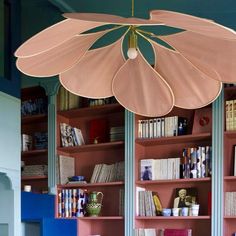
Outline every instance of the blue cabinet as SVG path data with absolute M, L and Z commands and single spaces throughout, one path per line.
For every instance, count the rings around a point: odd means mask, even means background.
M 33 236 L 31 235 L 38 236 L 36 235 L 45 236 L 53 236 L 51 235 L 64 236 L 66 235 L 71 236 L 77 236 L 77 220 L 55 219 L 55 196 L 53 195 L 41 194 L 37 194 L 29 192 L 22 192 L 21 197 L 21 217 L 23 225 L 22 227 L 23 235 L 26 236 Z

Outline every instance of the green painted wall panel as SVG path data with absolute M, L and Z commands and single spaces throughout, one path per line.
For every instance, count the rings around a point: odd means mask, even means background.
M 0 93 L 0 167 L 13 170 L 20 170 L 20 159 L 21 141 L 20 136 L 21 138 L 20 131 L 20 100 L 1 92 Z

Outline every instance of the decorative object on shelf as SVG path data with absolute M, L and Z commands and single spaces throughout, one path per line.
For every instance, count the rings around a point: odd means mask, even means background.
M 197 200 L 197 189 L 195 188 L 177 188 L 174 200 L 174 205 L 173 203 L 174 208 L 190 207 L 194 204 L 196 204 Z
M 212 109 L 210 107 L 206 107 L 204 108 L 195 110 L 194 115 L 194 119 L 192 132 L 193 134 L 198 133 L 204 133 L 211 132 L 212 128 Z
M 162 116 L 171 111 L 174 106 L 183 108 L 194 109 L 206 106 L 218 97 L 222 88 L 222 82 L 235 83 L 236 64 L 235 59 L 236 45 L 235 41 L 236 37 L 235 31 L 218 24 L 212 21 L 189 15 L 165 10 L 151 10 L 149 19 L 134 18 L 134 0 L 132 0 L 132 17 L 128 18 L 106 14 L 86 13 L 67 13 L 63 15 L 66 19 L 44 30 L 24 43 L 15 53 L 18 69 L 27 75 L 39 77 L 45 77 L 59 75 L 61 84 L 72 93 L 86 97 L 95 98 L 103 98 L 115 96 L 118 102 L 127 109 L 135 113 L 151 117 Z M 105 35 L 121 29 L 126 28 L 125 32 L 116 42 L 104 47 L 94 49 L 90 48 L 96 41 Z M 141 37 L 149 42 L 154 52 L 155 60 L 154 68 L 145 60 L 138 46 L 138 37 Z M 175 32 L 169 35 L 160 35 L 141 29 L 140 26 L 160 26 L 175 28 L 181 32 Z M 128 60 L 126 60 L 122 51 L 123 41 L 127 34 L 129 38 Z M 105 30 L 89 33 L 87 31 L 105 25 L 116 25 Z M 169 46 L 163 46 L 155 41 L 164 41 Z
M 171 216 L 171 209 L 169 208 L 164 208 L 162 211 L 162 215 L 167 217 Z
M 109 132 L 108 121 L 109 120 L 100 118 L 101 119 L 93 119 L 89 121 L 89 142 L 92 144 L 102 143 L 110 141 L 109 140 Z
M 91 192 L 88 197 L 88 203 L 86 205 L 86 210 L 88 214 L 88 216 L 92 217 L 96 217 L 99 216 L 99 215 L 101 211 L 102 206 L 103 194 L 102 192 L 97 192 L 93 191 L 95 192 Z M 100 199 L 99 197 L 100 194 Z

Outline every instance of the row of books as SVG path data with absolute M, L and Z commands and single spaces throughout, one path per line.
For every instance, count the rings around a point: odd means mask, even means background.
M 48 174 L 48 166 L 46 165 L 24 165 L 23 167 L 22 165 L 22 170 L 21 175 L 24 176 L 44 176 Z
M 111 142 L 124 140 L 125 134 L 124 126 L 118 126 L 116 127 L 110 127 L 110 140 Z
M 212 161 L 212 147 L 210 146 L 200 146 L 198 147 L 193 147 L 185 148 L 183 151 L 183 155 L 181 159 L 180 173 L 180 177 L 183 178 L 199 178 L 210 177 L 211 175 L 212 169 L 211 165 Z
M 225 195 L 225 215 L 228 216 L 236 216 L 236 192 L 226 192 Z
M 117 103 L 116 99 L 114 98 L 116 97 L 109 97 L 111 98 L 99 99 L 89 99 L 89 105 L 90 107 L 104 105 L 108 104 Z
M 159 118 L 140 120 L 138 122 L 138 138 L 153 138 L 168 137 L 182 135 L 187 134 L 187 119 L 182 117 L 174 116 L 172 117 Z
M 43 149 L 47 149 L 48 145 L 48 134 L 45 132 L 35 132 L 33 136 L 26 134 L 22 134 L 21 139 L 21 150 L 24 151 L 29 151 L 33 149 L 39 150 Z
M 62 111 L 78 108 L 81 106 L 81 97 L 77 96 L 78 95 L 73 94 L 68 91 L 62 86 L 61 86 L 59 90 L 59 98 L 58 100 L 59 110 Z
M 192 229 L 162 229 L 158 230 L 151 228 L 138 228 L 140 229 L 135 229 L 135 236 L 192 236 Z
M 140 229 L 135 229 L 135 236 L 157 236 L 156 229 L 150 228 L 138 228 Z
M 86 212 L 86 205 L 88 198 L 87 190 L 81 189 L 60 189 L 62 190 L 58 190 L 58 217 L 81 217 L 85 216 Z
M 109 164 L 99 164 L 95 165 L 92 176 L 91 175 L 90 183 L 98 183 L 109 182 L 124 181 L 124 162 L 122 161 L 123 162 L 118 162 L 113 164 L 107 165 Z
M 31 115 L 46 114 L 47 112 L 47 102 L 45 98 L 35 98 L 37 99 L 33 99 L 22 101 L 21 106 L 21 114 L 22 116 Z
M 60 123 L 60 127 L 61 141 L 63 147 L 76 146 L 84 145 L 85 144 L 83 136 L 81 130 L 79 128 L 73 127 L 68 124 L 64 123 Z
M 158 195 L 154 192 L 150 191 L 146 191 L 144 188 L 138 187 L 136 189 L 137 193 L 136 210 L 137 212 L 135 213 L 139 216 L 155 216 L 160 215 L 162 209 Z
M 228 131 L 232 130 L 236 130 L 236 100 L 229 100 L 225 102 L 227 103 L 225 105 L 226 117 L 226 130 Z
M 141 174 L 140 179 L 143 180 L 154 180 L 173 179 L 179 179 L 180 177 L 180 158 L 170 158 L 166 159 L 142 159 L 140 162 L 140 172 Z

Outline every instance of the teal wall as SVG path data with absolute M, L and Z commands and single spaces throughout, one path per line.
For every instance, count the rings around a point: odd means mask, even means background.
M 3 4 L 3 0 L 0 0 L 0 62 L 3 62 L 4 60 L 4 49 L 3 51 L 4 47 L 4 16 L 3 12 L 4 14 Z M 4 75 L 4 63 L 0 63 L 0 77 L 3 77 Z

